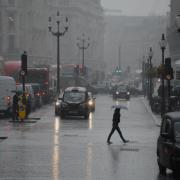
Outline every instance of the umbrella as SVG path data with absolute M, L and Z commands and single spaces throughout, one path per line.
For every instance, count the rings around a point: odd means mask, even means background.
M 111 108 L 114 109 L 118 109 L 116 108 L 123 109 L 127 110 L 129 109 L 125 106 L 119 104 L 117 105 L 112 105 Z

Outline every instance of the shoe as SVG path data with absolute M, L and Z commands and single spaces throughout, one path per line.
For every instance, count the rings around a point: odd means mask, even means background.
M 109 145 L 113 143 L 111 141 L 107 141 L 108 146 Z
M 130 142 L 128 141 L 130 140 L 126 140 L 122 142 L 127 143 Z

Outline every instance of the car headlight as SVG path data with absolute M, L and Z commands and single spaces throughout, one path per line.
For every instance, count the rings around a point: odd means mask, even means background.
M 120 92 L 116 92 L 117 96 L 119 93 Z
M 91 100 L 89 100 L 88 103 L 89 106 L 92 106 L 93 105 L 93 101 Z
M 130 92 L 127 92 L 127 95 L 130 95 Z
M 60 106 L 60 102 L 58 100 L 56 103 L 56 106 Z

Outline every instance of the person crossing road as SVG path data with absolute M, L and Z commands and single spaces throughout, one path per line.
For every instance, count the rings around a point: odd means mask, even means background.
M 112 122 L 114 122 L 112 124 L 112 128 L 108 136 L 107 141 L 108 144 L 112 144 L 111 140 L 110 142 L 111 137 L 115 131 L 116 129 L 117 131 L 118 132 L 120 137 L 124 143 L 130 142 L 128 141 L 130 140 L 126 140 L 123 136 L 118 124 L 120 123 L 120 108 L 116 108 L 114 111 Z

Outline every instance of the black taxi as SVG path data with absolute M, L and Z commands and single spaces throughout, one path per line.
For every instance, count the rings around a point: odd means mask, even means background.
M 55 106 L 55 115 L 59 115 L 63 118 L 66 116 L 84 116 L 85 119 L 87 119 L 91 110 L 89 104 L 89 98 L 87 89 L 84 87 L 69 87 L 65 89 L 62 96 L 57 99 Z
M 157 143 L 157 160 L 159 168 L 160 174 L 166 174 L 166 169 L 170 169 L 170 170 L 174 171 L 175 174 L 178 174 L 180 170 L 180 112 L 172 112 L 165 114 L 165 115 L 162 120 L 160 132 Z

